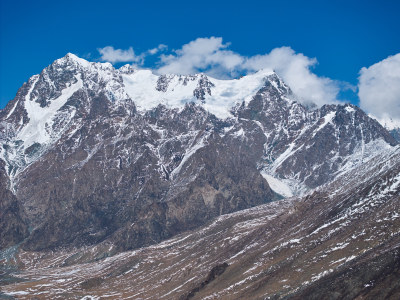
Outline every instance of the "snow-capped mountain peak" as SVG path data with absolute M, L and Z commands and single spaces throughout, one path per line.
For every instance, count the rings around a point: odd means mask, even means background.
M 171 108 L 183 108 L 186 103 L 193 102 L 203 106 L 207 110 L 220 118 L 232 117 L 231 110 L 234 106 L 243 102 L 248 103 L 260 88 L 264 87 L 269 76 L 275 74 L 271 71 L 267 70 L 262 70 L 254 74 L 248 75 L 239 79 L 225 80 L 221 80 L 210 77 L 204 74 L 186 75 L 157 75 L 149 70 L 137 70 L 130 74 L 123 74 L 122 76 L 126 92 L 136 105 L 139 110 L 146 110 L 154 108 L 160 104 L 164 105 Z M 274 78 L 273 84 L 278 85 L 280 81 Z
M 202 106 L 207 110 L 220 118 L 232 117 L 231 112 L 232 108 L 243 103 L 248 103 L 259 89 L 267 84 L 278 90 L 281 96 L 290 90 L 272 70 L 261 70 L 238 79 L 222 80 L 210 77 L 204 74 L 182 75 L 171 74 L 159 75 L 150 70 L 144 69 L 135 69 L 129 65 L 125 65 L 118 69 L 114 68 L 110 63 L 90 62 L 71 53 L 67 55 L 55 61 L 41 73 L 31 92 L 30 96 L 43 107 L 49 105 L 50 101 L 60 96 L 63 90 L 72 84 L 76 83 L 77 77 L 81 77 L 83 90 L 106 91 L 107 97 L 113 102 L 130 98 L 134 103 L 139 111 L 145 111 L 161 104 L 171 108 L 183 108 L 186 103 L 194 102 Z M 31 80 L 27 83 L 30 89 Z
M 289 89 L 276 74 L 269 70 L 262 70 L 256 73 L 233 80 L 221 80 L 210 77 L 204 74 L 184 75 L 158 75 L 149 70 L 136 70 L 130 65 L 123 66 L 119 69 L 115 69 L 110 63 L 90 62 L 71 53 L 55 61 L 39 74 L 31 77 L 19 91 L 15 99 L 8 104 L 1 114 L 6 122 L 6 134 L 2 138 L 10 146 L 8 150 L 2 149 L 0 155 L 11 166 L 9 174 L 16 174 L 35 161 L 67 132 L 71 134 L 83 126 L 83 120 L 101 108 L 113 112 L 124 111 L 129 114 L 136 112 L 144 113 L 157 107 L 161 104 L 170 109 L 182 110 L 187 104 L 192 102 L 221 119 L 233 117 L 232 108 L 243 104 L 247 105 L 261 88 L 269 86 L 270 92 L 275 89 L 277 95 L 285 96 Z
M 57 60 L 55 62 L 60 64 L 67 63 L 71 63 L 78 64 L 82 66 L 88 67 L 91 63 L 90 62 L 71 53 L 67 53 L 64 57 Z M 107 63 L 107 65 L 111 65 L 112 64 Z

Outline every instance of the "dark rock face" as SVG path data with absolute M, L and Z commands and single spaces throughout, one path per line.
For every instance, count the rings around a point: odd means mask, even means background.
M 171 81 L 172 77 L 164 75 L 161 75 L 158 79 L 157 83 L 156 90 L 164 92 L 166 92 L 168 88 L 169 82 Z
M 16 186 L 19 196 L 25 200 L 25 205 L 30 212 L 30 220 L 36 227 L 24 247 L 35 250 L 71 244 L 79 245 L 97 243 L 110 236 L 121 249 L 130 249 L 158 242 L 183 230 L 194 228 L 219 215 L 278 199 L 258 172 L 254 158 L 262 155 L 262 143 L 251 152 L 245 139 L 237 141 L 218 135 L 212 128 L 220 125 L 202 109 L 189 104 L 183 111 L 173 117 L 163 119 L 162 114 L 166 112 L 165 108 L 159 107 L 158 118 L 151 116 L 149 122 L 141 116 L 137 116 L 130 120 L 123 134 L 114 131 L 120 127 L 114 126 L 113 122 L 97 123 L 87 133 L 77 132 L 80 136 L 90 137 L 71 153 L 58 149 L 66 144 L 61 144 L 45 154 L 42 160 L 26 170 L 25 180 Z M 158 126 L 162 128 L 172 128 L 172 137 L 190 132 L 187 137 L 180 139 L 172 138 L 162 145 L 159 135 L 150 126 Z M 191 155 L 189 164 L 182 163 L 187 149 L 203 142 L 204 146 Z M 100 145 L 91 138 L 100 132 L 105 139 Z M 90 155 L 91 148 L 97 151 L 84 165 L 81 160 Z M 56 179 L 53 172 L 40 172 L 48 167 L 58 169 Z M 259 128 L 255 127 L 259 132 L 255 139 L 264 137 Z M 117 135 L 123 141 L 112 142 Z M 48 162 L 56 162 L 55 166 L 50 166 Z M 151 119 L 160 123 L 153 125 Z M 221 155 L 228 151 L 230 155 Z M 65 231 L 65 225 L 69 230 Z
M 205 96 L 206 94 L 211 95 L 211 88 L 215 86 L 212 82 L 210 82 L 206 75 L 201 74 L 200 79 L 196 88 L 193 92 L 193 94 L 197 99 L 203 101 L 201 102 L 205 103 Z
M 228 266 L 227 262 L 216 266 L 212 268 L 206 279 L 188 293 L 188 295 L 180 297 L 180 300 L 187 300 L 193 298 L 197 292 L 198 292 L 213 281 L 219 276 L 223 274 Z
M 8 180 L 4 167 L 4 163 L 0 159 L 0 249 L 6 248 L 12 246 L 21 242 L 29 235 L 28 226 L 25 220 L 25 216 L 22 205 L 8 188 L 7 184 Z
M 1 142 L 3 148 L 0 154 L 6 172 L 1 179 L 5 199 L 2 203 L 8 212 L 2 219 L 14 218 L 15 223 L 4 221 L 5 232 L 15 232 L 16 236 L 8 238 L 5 247 L 24 240 L 22 247 L 27 250 L 41 250 L 67 246 L 91 245 L 107 240 L 113 242 L 119 250 L 133 249 L 159 242 L 176 234 L 202 225 L 218 216 L 283 198 L 272 190 L 260 171 L 293 183 L 295 192 L 301 192 L 329 182 L 339 174 L 370 158 L 374 149 L 378 151 L 396 143 L 389 133 L 354 105 L 327 105 L 312 112 L 290 98 L 293 94 L 276 74 L 266 77 L 264 85 L 249 102 L 232 108 L 232 117 L 222 120 L 210 113 L 202 106 L 213 93 L 214 84 L 204 75 L 182 76 L 160 76 L 154 89 L 160 92 L 166 92 L 172 79 L 185 86 L 196 81 L 197 86 L 190 96 L 195 96 L 196 103 L 188 103 L 181 109 L 159 105 L 144 112 L 138 110 L 134 102 L 125 91 L 123 75 L 135 73 L 127 67 L 116 71 L 110 64 L 91 64 L 68 54 L 34 77 L 21 87 L 15 99 L 0 112 Z M 53 115 L 44 123 L 27 109 L 29 105 Z M 27 226 L 33 228 L 28 237 Z

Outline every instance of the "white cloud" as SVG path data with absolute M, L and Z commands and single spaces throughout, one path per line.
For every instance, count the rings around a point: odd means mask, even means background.
M 325 77 L 319 77 L 310 70 L 317 64 L 317 60 L 314 58 L 310 58 L 300 53 L 297 53 L 289 47 L 274 48 L 270 53 L 263 55 L 258 55 L 248 58 L 244 66 L 247 70 L 251 70 L 255 71 L 261 68 L 269 68 L 274 70 L 291 88 L 296 95 L 301 99 L 298 100 L 305 102 L 312 102 L 320 106 L 326 103 L 333 103 L 337 101 L 337 95 L 340 90 L 341 83 Z
M 148 54 L 153 55 L 157 54 L 158 52 L 166 50 L 168 47 L 166 45 L 162 44 L 158 45 L 156 48 L 150 49 L 147 51 Z
M 136 56 L 132 47 L 126 50 L 118 49 L 113 49 L 115 48 L 111 46 L 107 46 L 103 48 L 98 48 L 98 50 L 101 55 L 100 60 L 105 61 L 112 62 L 110 63 L 127 62 L 135 62 L 137 63 L 142 61 L 143 60 L 143 56 L 142 55 Z
M 115 49 L 110 46 L 98 50 L 102 54 L 101 59 L 112 63 L 121 62 L 132 62 L 142 65 L 146 56 L 158 54 L 158 69 L 153 71 L 162 74 L 192 74 L 203 72 L 213 77 L 221 79 L 233 78 L 262 69 L 268 69 L 275 70 L 291 88 L 300 101 L 304 103 L 314 103 L 320 106 L 326 103 L 337 103 L 337 96 L 340 90 L 350 88 L 345 83 L 318 76 L 311 69 L 317 64 L 317 60 L 296 52 L 289 47 L 274 48 L 270 53 L 248 57 L 243 56 L 228 49 L 230 44 L 224 43 L 222 37 L 211 37 L 209 38 L 198 38 L 184 45 L 181 49 L 175 50 L 168 54 L 159 54 L 168 48 L 162 44 L 155 48 L 150 49 L 139 55 L 135 55 L 132 47 L 127 50 Z
M 365 67 L 360 70 L 359 85 L 359 91 L 360 107 L 373 115 L 379 119 L 392 119 L 400 122 L 400 52 L 397 55 L 391 56 L 367 68 Z
M 221 77 L 237 68 L 243 61 L 243 57 L 231 51 L 226 49 L 230 44 L 222 44 L 222 38 L 210 37 L 212 38 L 199 38 L 184 45 L 181 49 L 176 50 L 174 54 L 166 55 L 161 55 L 161 66 L 158 70 L 159 73 L 190 74 L 196 73 L 200 71 L 207 71 L 215 76 Z
M 302 102 L 312 102 L 319 105 L 336 102 L 337 96 L 341 88 L 342 83 L 323 77 L 319 77 L 310 70 L 318 61 L 314 58 L 310 58 L 300 53 L 297 53 L 289 47 L 276 48 L 267 54 L 248 57 L 239 54 L 227 49 L 229 44 L 224 44 L 221 37 L 212 37 L 208 38 L 199 38 L 185 45 L 180 49 L 169 55 L 162 55 L 158 73 L 191 74 L 199 72 L 204 72 L 211 76 L 219 78 L 225 78 L 234 77 L 240 74 L 257 71 L 261 69 L 270 69 L 275 70 L 292 89 Z
M 164 51 L 168 48 L 165 44 L 161 44 L 156 47 L 148 50 L 144 52 L 139 55 L 135 54 L 135 53 L 132 47 L 130 47 L 126 50 L 120 49 L 115 49 L 111 46 L 107 46 L 103 48 L 97 48 L 98 51 L 101 55 L 100 60 L 109 62 L 113 64 L 123 62 L 131 62 L 136 68 L 143 64 L 146 56 L 150 55 L 154 55 L 162 51 Z

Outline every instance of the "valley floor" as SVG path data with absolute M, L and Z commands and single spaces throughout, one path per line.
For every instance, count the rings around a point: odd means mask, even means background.
M 14 263 L 21 269 L 11 275 L 22 280 L 1 287 L 2 293 L 19 299 L 208 299 L 352 299 L 398 299 L 400 292 L 400 221 L 398 197 L 393 197 L 369 210 L 366 206 L 357 206 L 364 210 L 362 223 L 359 212 L 342 215 L 350 209 L 343 209 L 343 203 L 333 205 L 329 198 L 317 192 L 303 199 L 287 199 L 221 217 L 199 230 L 188 232 L 156 245 L 103 258 L 106 253 L 112 252 L 112 245 L 103 244 L 90 248 L 45 253 L 20 252 L 16 255 Z M 326 207 L 329 213 L 325 215 Z

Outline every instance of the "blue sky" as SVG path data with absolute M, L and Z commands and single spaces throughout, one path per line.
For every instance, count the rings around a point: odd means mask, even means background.
M 93 61 L 100 60 L 98 49 L 108 46 L 125 50 L 132 46 L 136 56 L 162 44 L 169 46 L 155 55 L 147 55 L 141 67 L 160 68 L 160 54 L 180 56 L 173 51 L 199 38 L 222 37 L 222 46 L 217 51 L 228 51 L 246 58 L 267 54 L 276 48 L 289 47 L 295 56 L 302 54 L 311 61 L 314 57 L 319 62 L 306 65 L 316 76 L 332 80 L 341 86 L 338 98 L 358 103 L 357 92 L 342 86 L 357 86 L 360 69 L 368 67 L 400 52 L 400 1 L 284 1 L 207 1 L 94 1 L 16 1 L 2 0 L 0 10 L 0 107 L 4 107 L 15 95 L 19 87 L 31 76 L 38 73 L 53 61 L 69 52 Z

